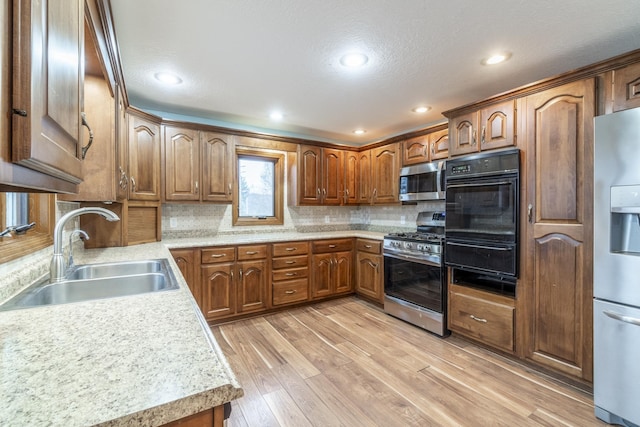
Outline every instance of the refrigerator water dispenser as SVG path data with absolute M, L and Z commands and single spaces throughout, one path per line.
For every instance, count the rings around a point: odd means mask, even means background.
M 628 185 L 624 186 L 611 186 L 611 213 L 610 248 L 611 252 L 618 253 L 631 254 L 640 256 L 640 185 Z

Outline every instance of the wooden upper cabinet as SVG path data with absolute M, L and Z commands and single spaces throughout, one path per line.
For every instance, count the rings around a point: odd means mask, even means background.
M 449 157 L 449 132 L 448 128 L 443 130 L 437 131 L 430 134 L 429 133 L 430 152 L 430 161 L 445 159 Z
M 322 150 L 320 147 L 300 145 L 298 150 L 299 156 L 298 182 L 299 200 L 300 204 L 305 205 L 316 205 L 321 204 L 322 168 Z
M 200 147 L 199 132 L 195 130 L 166 126 L 164 129 L 164 149 L 165 169 L 164 173 L 165 185 L 165 200 L 200 200 Z
M 380 204 L 399 203 L 399 180 L 400 158 L 400 150 L 398 144 L 390 144 L 371 149 L 372 179 L 372 183 L 373 187 L 372 194 L 374 204 Z
M 414 137 L 406 140 L 402 142 L 402 165 L 406 166 L 438 160 L 445 159 L 449 156 L 449 146 L 448 129 L 441 130 Z
M 358 153 L 358 192 L 357 199 L 359 204 L 370 204 L 372 201 L 372 177 L 371 154 L 371 149 Z
M 402 164 L 405 166 L 427 162 L 430 160 L 429 143 L 429 138 L 428 134 L 425 134 L 405 140 L 402 144 Z
M 160 146 L 161 142 L 160 125 L 150 116 L 137 112 L 129 115 L 128 119 L 129 129 L 128 147 L 129 159 L 129 200 L 160 201 Z
M 523 221 L 526 225 L 526 238 L 523 245 L 524 251 L 526 285 L 519 299 L 524 308 L 524 319 L 519 323 L 524 325 L 525 356 L 538 363 L 584 380 L 592 381 L 592 333 L 593 201 L 593 120 L 595 113 L 595 83 L 593 78 L 556 87 L 527 97 L 521 102 L 524 116 L 527 181 Z
M 343 204 L 358 204 L 358 161 L 359 153 L 354 151 L 344 151 L 344 181 Z
M 514 101 L 506 101 L 483 108 L 479 111 L 472 112 L 452 117 L 449 123 L 450 155 L 455 156 L 477 152 L 483 150 L 493 149 L 512 146 L 516 144 L 515 133 L 515 106 Z
M 614 70 L 613 75 L 613 112 L 637 107 L 640 107 L 640 63 L 637 63 L 626 66 L 625 68 Z
M 225 202 L 227 203 L 232 201 L 232 185 L 235 161 L 234 156 L 235 145 L 233 136 L 221 133 L 207 132 L 200 132 L 201 150 L 201 167 L 202 173 L 201 181 L 202 185 L 201 194 L 201 200 L 211 202 Z
M 344 168 L 343 151 L 338 149 L 334 149 L 322 148 L 322 187 L 321 189 L 322 203 L 326 205 L 338 205 L 342 204 L 343 200 L 342 196 L 344 192 Z
M 82 181 L 81 153 L 82 149 L 82 123 L 84 67 L 84 2 L 80 0 L 49 2 L 37 2 L 30 0 L 15 0 L 13 4 L 14 28 L 13 46 L 12 137 L 12 160 L 18 164 L 76 185 Z M 65 60 L 56 59 L 60 52 L 64 52 Z

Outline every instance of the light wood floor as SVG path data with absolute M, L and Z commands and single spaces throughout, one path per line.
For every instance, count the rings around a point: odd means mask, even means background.
M 454 337 L 442 339 L 387 315 L 377 308 L 354 297 L 350 297 L 270 315 L 212 327 L 214 333 L 245 391 L 245 397 L 233 402 L 228 427 L 247 426 L 349 426 L 604 426 L 593 414 L 593 401 L 590 395 L 559 383 L 518 363 Z

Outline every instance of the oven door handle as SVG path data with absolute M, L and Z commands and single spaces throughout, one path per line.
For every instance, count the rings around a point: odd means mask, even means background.
M 414 256 L 396 253 L 383 253 L 384 257 L 389 257 L 404 260 L 432 266 L 436 267 L 440 267 L 441 263 L 436 262 L 424 259 L 417 258 Z
M 476 183 L 453 184 L 447 184 L 447 189 L 456 188 L 476 187 L 480 187 L 494 185 L 509 185 L 514 184 L 514 181 L 486 181 L 488 182 Z
M 468 247 L 480 249 L 486 249 L 500 251 L 509 251 L 513 249 L 509 248 L 493 246 L 489 246 L 472 244 L 459 243 L 447 241 L 446 244 L 449 245 Z

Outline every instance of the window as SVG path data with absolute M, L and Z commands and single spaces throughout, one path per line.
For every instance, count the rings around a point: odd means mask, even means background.
M 237 178 L 234 182 L 235 187 L 233 205 L 233 225 L 276 225 L 283 224 L 283 218 L 284 154 L 272 152 L 237 148 L 236 152 Z

